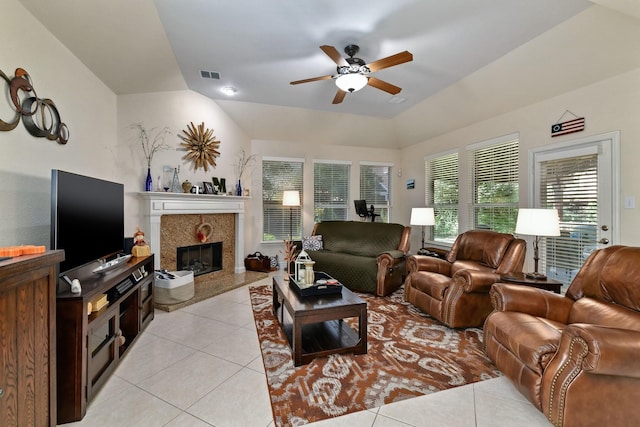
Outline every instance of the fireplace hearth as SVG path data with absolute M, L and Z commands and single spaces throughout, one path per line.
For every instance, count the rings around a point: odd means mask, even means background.
M 144 214 L 143 230 L 149 230 L 148 238 L 152 253 L 156 255 L 154 259 L 154 269 L 164 268 L 170 270 L 176 267 L 176 248 L 199 243 L 194 234 L 193 227 L 201 224 L 202 214 L 213 227 L 213 234 L 209 241 L 223 241 L 223 269 L 212 274 L 237 274 L 246 272 L 244 264 L 245 251 L 244 247 L 245 233 L 245 203 L 249 197 L 182 193 L 158 192 L 138 192 L 143 202 L 141 210 Z
M 178 247 L 176 252 L 177 270 L 179 271 L 184 270 L 191 271 L 197 276 L 216 271 L 222 270 L 222 242 L 215 242 L 213 243 Z

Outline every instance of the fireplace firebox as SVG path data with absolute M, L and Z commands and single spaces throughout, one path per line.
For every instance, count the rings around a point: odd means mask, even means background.
M 187 246 L 177 248 L 177 271 L 183 270 L 192 271 L 196 276 L 216 271 L 222 270 L 222 242 L 215 242 L 206 244 Z

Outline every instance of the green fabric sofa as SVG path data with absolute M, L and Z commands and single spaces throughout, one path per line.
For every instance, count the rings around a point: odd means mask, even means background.
M 311 259 L 315 261 L 314 270 L 324 272 L 338 280 L 349 289 L 382 296 L 390 294 L 402 285 L 405 273 L 405 258 L 409 249 L 410 227 L 401 225 L 376 222 L 350 221 L 324 221 L 314 225 L 313 235 L 322 235 L 323 250 L 306 250 Z

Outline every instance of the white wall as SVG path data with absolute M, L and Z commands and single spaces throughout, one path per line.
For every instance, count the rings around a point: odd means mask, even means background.
M 2 45 L 0 52 L 0 68 L 9 78 L 13 78 L 16 68 L 23 68 L 30 74 L 35 91 L 40 98 L 50 98 L 57 105 L 62 122 L 66 123 L 70 131 L 69 143 L 63 146 L 48 140 L 31 136 L 21 123 L 13 130 L 0 133 L 0 246 L 27 244 L 49 245 L 50 235 L 50 183 L 51 169 L 55 168 L 111 180 L 118 176 L 116 161 L 116 96 L 15 0 L 3 0 L 0 16 L 0 38 Z M 0 118 L 10 122 L 15 114 L 8 96 L 8 88 L 5 80 L 0 80 Z
M 632 196 L 640 201 L 640 169 L 637 165 L 640 153 L 640 69 L 632 71 L 562 95 L 457 130 L 431 139 L 402 150 L 401 161 L 406 172 L 416 176 L 416 191 L 404 200 L 405 219 L 408 223 L 411 206 L 424 206 L 424 156 L 460 148 L 461 166 L 466 164 L 465 147 L 470 144 L 519 131 L 520 139 L 520 206 L 527 206 L 530 174 L 527 168 L 528 150 L 586 136 L 619 130 L 621 134 L 620 148 L 621 154 L 620 174 L 621 190 L 619 200 L 623 201 L 625 196 Z M 626 209 L 620 205 L 621 218 L 620 244 L 640 246 L 640 225 L 639 206 L 635 209 Z M 585 131 L 553 138 L 550 135 L 550 128 L 567 109 L 586 120 Z M 466 199 L 461 201 L 461 209 L 466 209 Z M 415 232 L 412 241 L 417 242 Z
M 135 123 L 142 123 L 146 129 L 168 127 L 171 131 L 164 141 L 172 148 L 170 150 L 157 152 L 152 161 L 152 175 L 154 182 L 154 188 L 157 187 L 157 178 L 162 175 L 163 166 L 180 167 L 179 177 L 180 183 L 188 180 L 193 184 L 202 185 L 203 181 L 211 182 L 213 176 L 226 178 L 228 190 L 232 190 L 237 179 L 236 167 L 240 150 L 250 151 L 249 139 L 243 131 L 210 99 L 192 91 L 169 92 L 128 95 L 119 95 L 117 103 L 118 116 L 117 131 L 118 135 L 119 167 L 126 190 L 125 201 L 125 232 L 131 234 L 135 232 L 135 228 L 143 223 L 143 213 L 139 212 L 139 192 L 144 191 L 147 168 L 146 161 L 135 131 L 129 127 Z M 213 133 L 220 144 L 220 156 L 216 161 L 216 167 L 209 169 L 207 173 L 201 168 L 195 172 L 192 161 L 184 162 L 185 151 L 178 151 L 182 140 L 178 137 L 191 121 L 196 126 L 204 122 L 206 128 L 213 129 Z M 243 176 L 249 186 L 250 176 Z

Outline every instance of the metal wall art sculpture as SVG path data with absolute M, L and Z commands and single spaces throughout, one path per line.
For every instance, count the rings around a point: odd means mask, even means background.
M 61 144 L 66 144 L 69 139 L 69 130 L 66 124 L 62 123 L 59 112 L 53 101 L 47 98 L 43 99 L 37 96 L 32 84 L 31 77 L 23 68 L 17 68 L 14 77 L 10 79 L 5 73 L 0 70 L 0 77 L 6 81 L 9 89 L 9 97 L 16 111 L 16 117 L 9 121 L 5 121 L 0 117 L 0 131 L 9 131 L 16 128 L 21 118 L 25 127 L 29 133 L 35 137 L 43 137 Z
M 182 159 L 193 162 L 195 170 L 202 168 L 208 172 L 209 166 L 216 167 L 216 159 L 220 154 L 219 150 L 220 143 L 213 134 L 213 129 L 206 129 L 204 122 L 196 127 L 192 122 L 187 125 L 187 130 L 182 130 L 183 134 L 177 136 L 184 141 L 180 143 L 182 150 L 189 152 Z

